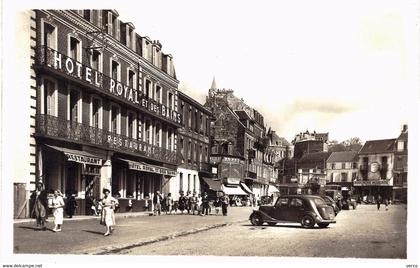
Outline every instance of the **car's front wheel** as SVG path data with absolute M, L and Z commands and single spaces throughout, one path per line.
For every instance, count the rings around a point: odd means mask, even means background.
M 261 217 L 262 216 L 257 215 L 259 214 L 253 213 L 251 216 L 250 220 L 252 225 L 256 226 L 260 226 L 264 223 Z
M 306 215 L 302 217 L 301 222 L 302 227 L 307 228 L 313 228 L 315 224 L 315 221 L 312 216 L 308 215 Z
M 321 228 L 325 228 L 329 226 L 329 223 L 318 223 L 318 226 Z

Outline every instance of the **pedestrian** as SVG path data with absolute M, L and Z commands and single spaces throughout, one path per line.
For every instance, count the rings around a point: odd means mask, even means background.
M 104 189 L 103 191 L 104 197 L 100 202 L 102 207 L 101 220 L 101 224 L 106 226 L 106 231 L 103 236 L 109 236 L 113 231 L 113 227 L 115 224 L 115 217 L 114 210 L 116 206 L 118 203 L 117 199 L 116 199 L 110 195 L 110 190 L 108 189 Z
M 220 209 L 221 203 L 220 197 L 217 196 L 213 204 L 215 208 L 216 215 L 218 215 Z
M 76 208 L 78 207 L 77 202 L 75 198 L 75 194 L 70 194 L 68 199 L 66 208 L 66 212 L 69 218 L 72 218 L 75 213 Z
M 165 200 L 166 208 L 166 213 L 167 215 L 169 211 L 169 214 L 172 214 L 173 203 L 173 199 L 171 195 L 171 193 L 168 193 Z
M 153 197 L 154 212 L 154 216 L 159 215 L 161 214 L 162 207 L 161 209 L 162 195 L 161 196 L 160 191 L 156 191 L 155 195 Z
M 36 191 L 32 193 L 32 198 L 34 198 L 34 207 L 33 207 L 31 215 L 35 216 L 36 220 L 37 226 L 38 227 L 45 231 L 46 229 L 45 222 L 46 224 L 47 208 L 47 197 L 46 192 L 43 188 L 43 184 L 42 183 L 38 183 Z
M 58 190 L 54 190 L 54 195 L 52 199 L 52 203 L 51 208 L 53 208 L 54 222 L 55 226 L 53 230 L 55 232 L 60 232 L 62 231 L 61 226 L 63 224 L 64 202 L 62 195 L 62 193 Z
M 376 197 L 377 210 L 380 210 L 381 200 L 381 196 L 378 194 Z
M 253 193 L 252 198 L 252 204 L 254 208 L 256 205 L 257 205 L 255 193 L 254 195 Z
M 209 210 L 209 200 L 208 196 L 206 192 L 204 192 L 202 198 L 202 204 L 203 206 L 201 215 L 204 216 L 204 212 L 206 216 L 207 214 L 208 216 Z
M 191 203 L 191 192 L 189 191 L 187 191 L 186 200 L 186 209 L 188 214 L 190 214 L 192 204 Z
M 195 216 L 195 211 L 197 211 L 198 216 L 200 213 L 197 203 L 198 201 L 198 199 L 196 195 L 196 194 L 195 190 L 190 198 L 190 202 L 193 216 L 194 214 Z
M 385 198 L 384 201 L 385 206 L 385 210 L 388 211 L 388 207 L 389 203 L 388 198 Z
M 185 210 L 187 201 L 183 191 L 180 191 L 180 196 L 178 202 L 178 207 L 181 212 L 182 215 L 184 211 Z
M 197 199 L 197 203 L 198 215 L 200 215 L 203 207 L 202 204 L 202 199 L 201 194 L 198 194 Z
M 222 212 L 223 216 L 227 216 L 227 211 L 229 203 L 229 199 L 227 195 L 225 194 L 223 194 L 221 198 L 221 200 Z

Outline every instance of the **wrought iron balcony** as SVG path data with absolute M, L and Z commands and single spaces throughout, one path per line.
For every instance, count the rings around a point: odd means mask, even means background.
M 59 117 L 41 114 L 36 115 L 36 131 L 37 135 L 47 137 L 58 138 L 78 143 L 85 143 L 98 146 L 107 149 L 124 153 L 125 152 L 133 153 L 150 159 L 175 165 L 177 165 L 176 152 L 165 149 L 142 141 L 101 129 L 84 124 L 58 118 Z

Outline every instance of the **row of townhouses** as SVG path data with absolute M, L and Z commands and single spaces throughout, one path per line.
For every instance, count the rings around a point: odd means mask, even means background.
M 408 148 L 408 126 L 404 125 L 398 138 L 379 140 L 367 140 L 359 151 L 328 152 L 328 133 L 312 133 L 306 132 L 298 134 L 292 143 L 294 152 L 293 157 L 285 158 L 278 162 L 279 176 L 279 187 L 281 193 L 296 193 L 315 185 L 319 188 L 329 184 L 338 185 L 354 189 L 354 194 L 361 198 L 373 199 L 378 194 L 391 200 L 405 202 L 407 201 Z
M 78 214 L 89 214 L 92 201 L 101 197 L 102 188 L 110 189 L 113 196 L 119 198 L 120 212 L 150 210 L 150 201 L 156 192 L 171 193 L 176 200 L 181 192 L 223 191 L 230 195 L 267 195 L 276 190 L 277 174 L 276 162 L 290 154 L 288 141 L 278 137 L 270 128 L 267 132 L 262 114 L 233 95 L 233 90 L 218 90 L 214 80 L 204 106 L 179 90 L 172 55 L 164 52 L 160 42 L 136 32 L 133 23 L 121 21 L 117 10 L 32 10 L 21 13 L 22 25 L 27 25 L 28 37 L 20 43 L 29 45 L 26 51 L 23 47 L 21 52 L 30 59 L 27 69 L 29 82 L 21 90 L 27 93 L 29 106 L 19 107 L 31 121 L 26 128 L 29 135 L 24 138 L 25 149 L 19 163 L 20 174 L 14 177 L 14 218 L 29 217 L 31 206 L 31 195 L 38 185 L 49 191 L 58 189 L 67 194 L 74 194 L 79 205 Z

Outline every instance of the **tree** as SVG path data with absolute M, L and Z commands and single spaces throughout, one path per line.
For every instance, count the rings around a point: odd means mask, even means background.
M 358 151 L 362 148 L 363 144 L 362 140 L 360 138 L 356 137 L 352 137 L 342 142 L 343 145 L 345 146 L 346 150 L 351 151 Z

